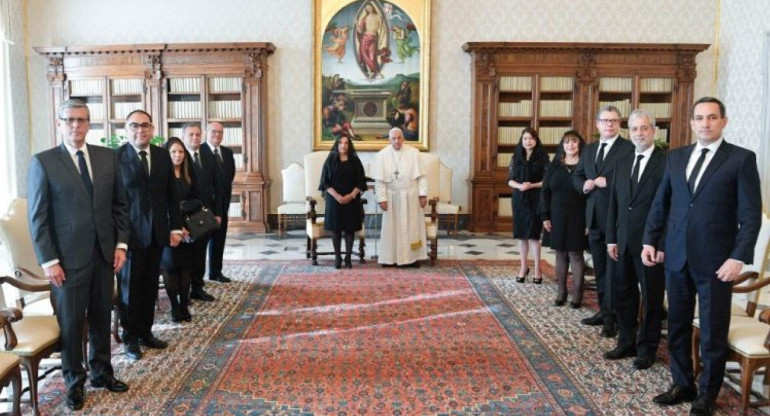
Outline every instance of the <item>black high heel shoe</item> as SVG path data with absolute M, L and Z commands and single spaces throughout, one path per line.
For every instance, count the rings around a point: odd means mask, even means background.
M 352 269 L 352 264 L 350 255 L 346 255 L 344 262 L 345 262 L 345 267 L 349 269 Z
M 532 280 L 534 284 L 542 284 L 543 279 L 541 273 L 541 277 L 537 278 L 533 278 Z
M 341 266 L 342 260 L 340 256 L 337 256 L 335 259 L 335 268 L 337 269 L 341 269 Z
M 530 268 L 529 270 L 528 266 L 524 276 L 517 276 L 516 278 L 516 282 L 520 283 L 524 283 L 529 274 Z

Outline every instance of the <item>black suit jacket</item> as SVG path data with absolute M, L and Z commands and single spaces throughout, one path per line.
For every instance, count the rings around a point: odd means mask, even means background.
M 126 196 L 121 179 L 115 152 L 111 149 L 87 144 L 91 165 L 94 199 L 89 196 L 74 161 L 63 144 L 37 154 L 30 161 L 28 185 L 28 218 L 31 235 L 38 261 L 42 264 L 58 258 L 62 267 L 66 269 L 81 268 L 93 262 L 94 244 L 97 244 L 104 260 L 111 265 L 114 260 L 114 253 L 117 243 L 129 243 L 129 220 Z
M 236 170 L 233 151 L 227 147 L 223 146 L 220 146 L 221 155 L 223 160 L 222 166 L 215 162 L 218 186 L 221 188 L 221 206 L 222 213 L 226 216 L 228 212 L 232 193 L 232 186 L 234 179 Z M 216 162 L 212 147 L 210 147 L 208 143 L 203 143 L 201 147 L 202 152 L 210 153 Z
M 636 156 L 634 152 L 617 158 L 613 184 L 611 191 L 607 216 L 606 244 L 617 244 L 619 255 L 628 249 L 632 255 L 640 257 L 642 249 L 642 240 L 646 221 L 649 210 L 665 170 L 665 153 L 657 147 L 652 152 L 639 181 L 633 192 L 631 186 L 631 176 Z
M 195 172 L 195 184 L 199 200 L 216 216 L 223 216 L 223 206 L 222 202 L 224 193 L 222 188 L 213 154 L 206 144 L 202 144 L 199 149 L 199 155 L 202 167 L 198 168 L 194 162 L 194 151 L 188 149 L 191 159 L 193 168 Z
M 124 143 L 117 151 L 122 180 L 128 196 L 131 225 L 131 236 L 129 242 L 129 249 L 144 248 L 150 247 L 154 238 L 158 245 L 168 245 L 170 230 L 181 230 L 182 224 L 182 216 L 180 210 L 179 201 L 174 180 L 174 172 L 169 153 L 166 149 L 152 145 L 148 148 L 150 161 L 150 177 L 146 176 L 141 167 L 140 158 L 135 148 L 129 143 Z
M 599 141 L 586 145 L 581 153 L 580 161 L 573 177 L 573 184 L 578 192 L 583 193 L 583 185 L 589 179 L 593 180 L 603 175 L 607 180 L 607 185 L 604 189 L 597 187 L 586 195 L 586 226 L 590 229 L 597 229 L 602 232 L 606 232 L 607 212 L 612 184 L 616 158 L 634 153 L 634 145 L 623 137 L 618 136 L 618 138 L 610 149 L 605 155 L 602 169 L 597 171 L 596 166 L 596 158 L 600 143 Z
M 665 172 L 648 216 L 643 240 L 644 244 L 659 248 L 665 235 L 665 266 L 668 270 L 681 271 L 687 263 L 691 269 L 703 274 L 712 274 L 729 258 L 740 260 L 747 264 L 753 263 L 753 251 L 761 224 L 762 207 L 760 183 L 755 154 L 751 151 L 723 141 L 704 172 L 694 194 L 690 194 L 686 176 L 686 168 L 695 145 L 671 151 L 668 156 Z

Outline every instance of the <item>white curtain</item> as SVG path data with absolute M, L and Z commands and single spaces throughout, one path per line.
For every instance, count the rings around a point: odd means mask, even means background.
M 11 0 L 0 0 L 0 149 L 4 156 L 0 162 L 0 213 L 5 212 L 11 199 L 17 195 L 16 161 L 15 138 L 13 124 L 13 116 L 9 49 L 13 42 L 12 37 L 13 29 L 11 23 Z

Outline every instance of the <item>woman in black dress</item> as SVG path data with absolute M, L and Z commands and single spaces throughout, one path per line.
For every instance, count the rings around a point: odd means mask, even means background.
M 576 190 L 572 183 L 573 172 L 579 161 L 585 141 L 577 131 L 568 131 L 562 137 L 553 162 L 546 172 L 542 187 L 541 210 L 543 221 L 543 228 L 550 233 L 550 246 L 555 252 L 555 272 L 558 282 L 558 294 L 554 304 L 559 307 L 565 304 L 567 297 L 567 272 L 571 263 L 573 278 L 573 300 L 570 305 L 575 309 L 581 306 L 585 264 L 583 254 L 586 244 L 585 201 L 584 195 Z
M 548 156 L 535 129 L 528 127 L 523 130 L 509 168 L 508 185 L 514 189 L 512 199 L 513 223 L 513 238 L 520 241 L 520 256 L 521 264 L 519 273 L 516 280 L 520 283 L 524 283 L 529 273 L 527 262 L 528 254 L 531 249 L 533 255 L 535 270 L 533 282 L 539 285 L 542 281 L 542 274 L 540 268 L 540 240 L 542 229 L 542 222 L 537 210 L 543 178 L 548 162 Z
M 333 233 L 332 238 L 335 255 L 335 265 L 337 269 L 341 268 L 342 261 L 340 251 L 342 233 L 344 230 L 346 247 L 345 264 L 346 268 L 352 268 L 351 257 L 354 236 L 356 232 L 361 230 L 363 219 L 363 207 L 360 199 L 361 195 L 366 189 L 366 182 L 363 166 L 357 155 L 353 144 L 348 137 L 342 136 L 336 140 L 324 164 L 318 190 L 323 192 L 325 199 L 325 210 L 324 229 Z
M 176 247 L 165 246 L 161 262 L 161 271 L 163 276 L 165 288 L 171 304 L 171 316 L 173 322 L 191 321 L 192 317 L 189 311 L 189 300 L 191 280 L 194 272 L 194 261 L 199 251 L 195 249 L 194 243 L 189 240 L 189 235 L 186 229 L 183 229 L 183 241 Z M 170 137 L 164 146 L 169 151 L 174 169 L 176 190 L 181 202 L 183 211 L 193 202 L 198 202 L 194 184 L 194 172 L 189 161 L 191 160 L 182 141 L 176 137 Z

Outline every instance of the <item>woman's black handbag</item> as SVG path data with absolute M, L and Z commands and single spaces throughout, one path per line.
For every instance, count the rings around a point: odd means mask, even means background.
M 219 228 L 219 226 L 213 213 L 204 207 L 191 214 L 185 216 L 185 228 L 188 230 L 191 241 L 197 241 L 205 239 Z

